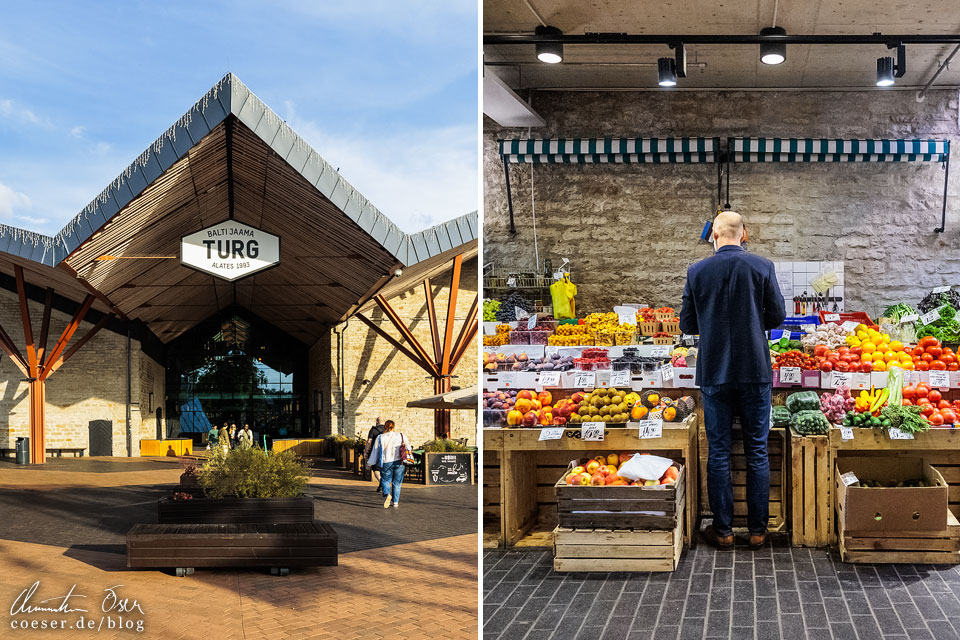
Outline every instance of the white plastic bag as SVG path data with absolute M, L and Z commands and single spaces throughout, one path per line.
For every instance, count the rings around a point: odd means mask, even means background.
M 631 457 L 626 463 L 622 465 L 618 472 L 619 477 L 632 481 L 643 480 L 659 480 L 673 463 L 672 459 L 651 455 L 640 455 L 639 454 Z

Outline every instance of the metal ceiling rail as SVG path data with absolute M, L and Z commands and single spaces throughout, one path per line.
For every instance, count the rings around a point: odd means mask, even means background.
M 696 44 L 727 45 L 781 44 L 792 45 L 859 45 L 918 44 L 933 45 L 960 44 L 960 34 L 885 34 L 877 33 L 866 35 L 802 35 L 764 36 L 756 34 L 645 34 L 610 33 L 588 33 L 581 34 L 504 34 L 488 33 L 483 36 L 483 45 L 533 45 L 545 43 L 558 43 L 566 45 L 601 44 L 640 45 L 666 45 L 681 42 L 687 45 Z

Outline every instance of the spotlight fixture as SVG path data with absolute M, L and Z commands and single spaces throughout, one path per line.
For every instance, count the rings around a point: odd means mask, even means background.
M 777 42 L 765 42 L 760 45 L 761 62 L 768 65 L 777 65 L 783 63 L 786 57 L 786 44 Z M 786 36 L 785 28 L 772 26 L 761 29 L 759 36 Z
M 888 48 L 897 50 L 897 57 L 895 62 L 893 57 L 881 57 L 877 59 L 877 75 L 876 86 L 881 87 L 887 87 L 892 86 L 895 82 L 895 78 L 902 77 L 905 73 L 905 45 L 898 42 L 887 43 Z
M 563 47 L 562 43 L 544 42 L 535 44 L 537 58 L 542 62 L 552 64 L 560 63 L 563 59 Z M 561 30 L 555 27 L 549 26 L 537 26 L 535 30 L 535 35 L 540 36 L 558 36 L 563 35 Z
M 674 87 L 677 83 L 677 74 L 676 63 L 673 58 L 665 57 L 658 59 L 658 84 L 662 87 Z

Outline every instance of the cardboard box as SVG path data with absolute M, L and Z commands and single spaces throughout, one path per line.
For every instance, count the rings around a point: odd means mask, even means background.
M 835 475 L 837 519 L 846 534 L 889 532 L 933 532 L 946 531 L 947 524 L 948 486 L 939 472 L 921 458 L 892 457 L 837 457 Z M 872 488 L 849 486 L 843 481 L 843 475 L 851 471 L 858 479 L 885 482 L 924 479 L 931 487 Z

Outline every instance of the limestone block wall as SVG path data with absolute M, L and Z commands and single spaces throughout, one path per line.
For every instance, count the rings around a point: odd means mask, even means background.
M 165 391 L 165 368 L 146 354 L 138 351 L 139 363 L 139 404 L 141 424 L 140 429 L 143 438 L 154 438 L 158 435 L 156 409 L 164 407 Z M 167 417 L 164 413 L 161 418 L 159 433 L 164 437 L 171 435 L 167 421 Z
M 917 302 L 927 290 L 942 284 L 960 284 L 960 254 L 955 247 L 960 225 L 960 181 L 952 178 L 945 235 L 932 233 L 939 224 L 944 172 L 935 163 L 812 164 L 734 164 L 730 184 L 731 206 L 744 215 L 750 236 L 749 250 L 777 261 L 845 260 L 846 308 L 876 314 L 893 301 Z M 716 165 L 538 165 L 532 170 L 539 255 L 558 265 L 563 256 L 571 259 L 573 281 L 579 286 L 578 312 L 603 311 L 626 299 L 679 307 L 687 266 L 712 254 L 712 246 L 697 241 L 705 221 L 712 218 L 717 206 Z M 946 138 L 951 140 L 954 172 L 958 166 L 958 91 L 937 89 L 918 104 L 913 91 L 829 92 L 667 92 L 536 92 L 531 105 L 546 119 L 547 126 L 531 131 L 530 137 L 677 136 L 734 136 L 863 138 Z M 505 267 L 534 268 L 530 165 L 510 167 L 517 236 L 510 235 L 504 177 L 496 146 L 497 138 L 528 137 L 525 129 L 503 129 L 484 119 L 484 261 Z
M 107 330 L 102 330 L 46 380 L 46 438 L 48 447 L 89 447 L 89 426 L 92 421 L 105 420 L 112 424 L 112 451 L 115 456 L 126 456 L 126 378 L 127 372 L 126 337 Z M 29 436 L 29 409 L 28 386 L 19 370 L 5 354 L 0 360 L 0 447 L 14 447 L 16 437 Z M 139 341 L 133 341 L 132 376 L 134 402 L 142 398 L 142 390 L 149 386 L 154 390 L 155 398 L 162 398 L 163 382 L 162 366 L 140 353 Z M 24 343 L 16 294 L 0 289 L 0 323 L 23 352 Z M 141 420 L 136 405 L 132 414 L 134 456 L 139 454 L 139 439 L 155 437 L 155 423 Z M 51 315 L 49 349 L 71 318 L 55 309 Z M 29 303 L 34 333 L 38 338 L 43 309 L 40 303 Z M 91 327 L 91 323 L 83 322 L 74 336 L 74 341 L 83 336 Z M 141 366 L 150 370 L 145 379 L 141 377 Z
M 349 436 L 368 431 L 378 414 L 396 421 L 399 428 L 417 445 L 433 438 L 433 411 L 406 408 L 407 401 L 434 394 L 433 383 L 426 373 L 362 323 L 355 320 L 341 325 L 310 349 L 310 395 L 311 411 L 315 411 L 317 390 L 324 408 L 320 413 L 321 433 L 342 432 Z M 423 288 L 419 286 L 389 301 L 428 352 L 432 349 L 428 318 Z M 459 330 L 477 290 L 478 261 L 474 259 L 463 263 L 457 303 L 455 331 Z M 454 372 L 454 385 L 464 387 L 477 384 L 478 372 L 476 339 Z M 450 435 L 454 438 L 467 438 L 471 444 L 476 443 L 477 417 L 476 411 L 453 411 Z M 450 274 L 432 280 L 435 304 L 441 327 L 441 340 L 449 296 Z M 376 310 L 368 312 L 368 316 L 393 335 L 398 335 L 386 317 Z M 340 347 L 343 353 L 344 394 L 340 394 Z

